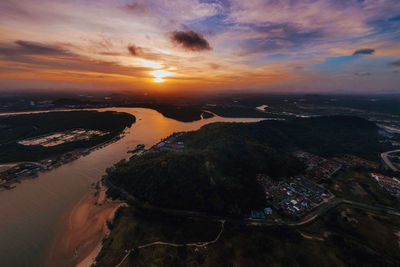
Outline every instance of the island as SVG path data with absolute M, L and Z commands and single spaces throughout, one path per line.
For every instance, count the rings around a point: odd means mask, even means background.
M 117 140 L 126 128 L 131 126 L 135 121 L 135 117 L 129 114 L 109 111 L 104 112 L 92 111 L 55 111 L 49 112 L 0 116 L 0 125 L 1 129 L 0 142 L 0 161 L 2 167 L 0 175 L 0 185 L 7 188 L 12 183 L 18 181 L 22 177 L 30 177 L 35 176 L 37 172 L 48 170 L 87 154 L 92 150 L 107 143 Z

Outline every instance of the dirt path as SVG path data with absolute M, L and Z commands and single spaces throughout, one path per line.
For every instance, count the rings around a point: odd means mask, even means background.
M 301 231 L 297 231 L 302 237 L 308 239 L 313 240 L 324 241 L 324 239 L 320 237 L 313 236 L 305 233 Z
M 224 230 L 224 228 L 225 220 L 220 220 L 221 224 L 221 229 L 220 231 L 214 240 L 210 241 L 202 242 L 191 243 L 181 244 L 177 243 L 173 243 L 158 241 L 142 245 L 137 247 L 138 248 L 133 248 L 129 250 L 128 251 L 121 261 L 116 267 L 119 267 L 126 259 L 130 254 L 132 252 L 136 249 L 141 249 L 154 246 L 162 245 L 176 247 L 180 247 L 185 246 L 192 247 L 203 248 L 211 244 L 213 244 L 217 242 L 222 234 Z

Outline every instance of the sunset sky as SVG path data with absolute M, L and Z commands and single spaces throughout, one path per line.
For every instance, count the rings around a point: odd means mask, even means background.
M 75 89 L 95 89 L 174 91 L 215 91 L 232 89 L 255 90 L 266 92 L 288 92 L 391 93 L 400 92 L 400 0 L 392 0 L 220 0 L 210 1 L 184 0 L 171 1 L 163 0 L 68 0 L 0 0 L 0 89 Z

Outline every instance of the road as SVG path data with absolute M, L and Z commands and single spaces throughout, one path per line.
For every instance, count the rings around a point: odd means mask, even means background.
M 303 225 L 310 222 L 314 220 L 324 213 L 337 206 L 343 204 L 345 204 L 360 208 L 381 212 L 385 212 L 392 215 L 400 216 L 400 212 L 392 207 L 376 205 L 372 205 L 359 202 L 352 201 L 344 199 L 336 199 L 332 201 L 321 205 L 316 209 L 310 213 L 306 216 L 295 222 L 286 221 L 275 222 L 277 221 L 258 219 L 246 219 L 249 224 L 254 224 L 267 226 L 276 225 L 298 226 Z
M 388 157 L 389 154 L 397 152 L 400 152 L 400 148 L 399 150 L 395 150 L 382 153 L 381 152 L 381 157 L 387 166 L 394 171 L 399 171 L 399 169 L 395 166 L 393 164 Z

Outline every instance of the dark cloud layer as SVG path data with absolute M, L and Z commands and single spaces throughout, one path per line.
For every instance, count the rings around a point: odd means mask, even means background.
M 180 45 L 187 50 L 198 51 L 210 50 L 211 48 L 207 40 L 200 34 L 193 31 L 176 31 L 172 33 L 172 38 L 171 36 L 172 41 Z
M 156 52 L 151 49 L 144 47 L 140 47 L 132 44 L 127 47 L 127 48 L 130 55 L 136 57 L 145 59 L 150 60 L 165 60 L 166 58 L 170 58 L 168 59 L 171 60 L 171 56 L 167 56 Z
M 86 71 L 110 74 L 116 74 L 134 77 L 145 77 L 147 72 L 152 69 L 145 67 L 125 67 L 115 63 L 98 61 L 78 55 L 56 46 L 40 43 L 24 41 L 17 41 L 11 44 L 0 43 L 0 59 L 10 64 L 17 63 L 29 64 L 33 70 L 49 70 L 47 69 L 62 71 Z M 24 68 L 20 71 L 25 71 L 28 69 Z
M 133 56 L 140 56 L 142 53 L 142 48 L 140 47 L 138 47 L 134 45 L 129 45 L 128 48 L 129 53 Z
M 272 23 L 267 23 L 262 25 L 250 24 L 242 24 L 241 26 L 248 29 L 248 31 L 253 31 L 266 36 L 262 37 L 252 38 L 241 42 L 242 54 L 248 54 L 264 52 L 280 52 L 292 49 L 297 49 L 313 42 L 316 42 L 323 37 L 323 32 L 316 30 L 309 30 L 302 28 L 298 25 L 289 23 L 280 23 L 276 24 Z
M 214 63 L 209 63 L 209 65 L 212 69 L 217 70 L 215 69 L 220 69 L 221 67 L 221 65 Z
M 21 48 L 19 49 L 23 50 L 27 53 L 38 54 L 64 54 L 67 52 L 66 51 L 60 48 L 53 46 L 46 45 L 42 44 L 19 40 L 19 41 L 14 42 Z
M 392 66 L 400 67 L 400 60 L 397 60 L 395 61 L 388 63 Z
M 365 48 L 357 50 L 353 53 L 353 56 L 358 55 L 370 55 L 374 53 L 375 51 L 374 49 L 368 48 Z
M 369 72 L 357 72 L 353 74 L 356 76 L 371 76 L 371 73 Z
M 144 3 L 132 3 L 127 5 L 126 6 L 125 4 L 124 9 L 130 12 L 139 13 L 143 14 L 144 13 L 149 13 L 151 12 L 151 8 L 147 5 Z
M 0 55 L 11 57 L 9 56 L 35 55 L 69 55 L 69 53 L 65 50 L 56 46 L 49 45 L 45 44 L 26 41 L 19 40 L 15 42 L 16 46 L 11 46 L 7 45 L 1 46 L 0 44 Z

